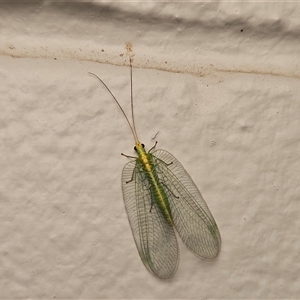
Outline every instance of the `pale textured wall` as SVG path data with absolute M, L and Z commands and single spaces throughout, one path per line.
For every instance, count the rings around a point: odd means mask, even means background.
M 299 72 L 300 8 L 298 3 L 115 3 L 38 3 L 0 3 L 0 89 L 0 168 L 0 298 L 228 298 L 296 298 L 300 296 L 299 271 L 299 247 L 300 115 L 300 77 Z M 121 170 L 127 159 L 121 156 L 121 152 L 133 155 L 134 142 L 124 118 L 106 90 L 88 72 L 95 72 L 108 84 L 125 109 L 129 113 L 129 72 L 127 51 L 131 42 L 134 56 L 134 91 L 136 122 L 140 139 L 149 149 L 154 143 L 152 137 L 157 133 L 158 147 L 171 151 L 186 168 L 203 194 L 220 228 L 223 244 L 219 257 L 213 262 L 200 261 L 180 243 L 181 261 L 177 274 L 172 281 L 160 281 L 147 272 L 140 260 L 131 233 L 123 203 L 120 182 Z

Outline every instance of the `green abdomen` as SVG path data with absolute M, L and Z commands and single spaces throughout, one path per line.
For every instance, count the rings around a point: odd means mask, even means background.
M 139 163 L 141 166 L 149 184 L 149 187 L 151 191 L 151 208 L 153 208 L 153 206 L 157 206 L 160 211 L 171 227 L 172 225 L 173 227 L 173 221 L 167 194 L 166 190 L 165 192 L 166 187 L 164 187 L 159 178 L 152 158 L 152 154 L 146 153 L 147 158 L 147 162 L 148 168 L 143 164 L 143 161 L 139 160 Z

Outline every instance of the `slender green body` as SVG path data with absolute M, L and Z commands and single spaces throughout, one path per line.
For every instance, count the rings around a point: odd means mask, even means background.
M 152 201 L 155 202 L 170 225 L 173 226 L 172 216 L 168 199 L 163 187 L 160 182 L 158 177 L 153 159 L 153 155 L 149 152 L 147 153 L 141 143 L 137 143 L 135 147 L 136 151 L 138 155 L 137 163 L 145 174 L 149 183 L 151 189 Z

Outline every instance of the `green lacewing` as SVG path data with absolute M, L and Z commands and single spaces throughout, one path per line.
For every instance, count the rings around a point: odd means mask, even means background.
M 188 249 L 198 257 L 207 260 L 214 259 L 220 251 L 221 245 L 221 237 L 216 223 L 203 197 L 188 173 L 173 155 L 164 150 L 155 150 L 157 142 L 147 153 L 143 144 L 139 141 L 135 125 L 133 107 L 132 62 L 130 58 L 131 123 L 117 99 L 102 79 L 93 73 L 89 73 L 97 78 L 104 86 L 118 105 L 126 120 L 134 137 L 137 158 L 120 153 L 132 160 L 125 165 L 122 174 L 122 187 L 124 202 L 132 232 L 141 260 L 150 273 L 161 279 L 169 279 L 173 277 L 177 270 L 179 262 L 179 250 L 174 227 Z

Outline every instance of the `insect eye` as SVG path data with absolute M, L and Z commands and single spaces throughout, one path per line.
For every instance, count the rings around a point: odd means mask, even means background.
M 137 151 L 136 145 L 135 147 L 134 145 L 134 150 Z
M 145 148 L 145 146 L 146 145 L 142 144 L 142 147 Z

